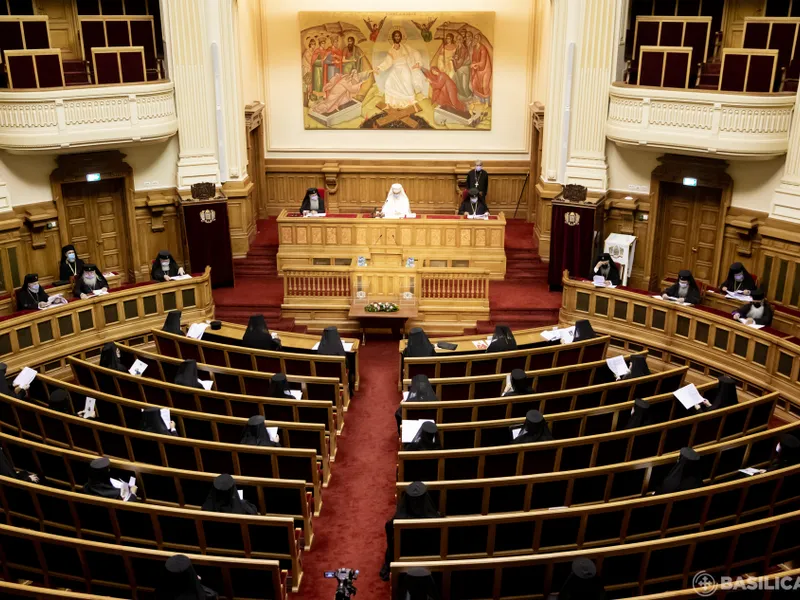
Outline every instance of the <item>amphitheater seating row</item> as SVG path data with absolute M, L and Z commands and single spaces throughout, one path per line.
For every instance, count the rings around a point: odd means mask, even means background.
M 398 481 L 427 481 L 511 477 L 521 475 L 570 471 L 631 462 L 678 451 L 685 446 L 697 448 L 765 430 L 772 415 L 778 395 L 772 394 L 725 408 L 702 413 L 663 423 L 610 433 L 540 442 L 480 448 L 427 451 L 400 451 L 398 459 Z

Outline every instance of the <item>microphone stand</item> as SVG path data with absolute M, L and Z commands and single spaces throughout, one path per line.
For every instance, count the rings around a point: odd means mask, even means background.
M 529 170 L 527 174 L 526 172 L 526 177 L 523 184 L 523 187 L 519 196 L 516 206 L 513 219 L 514 218 L 516 218 L 516 215 L 527 184 L 529 179 L 530 172 Z

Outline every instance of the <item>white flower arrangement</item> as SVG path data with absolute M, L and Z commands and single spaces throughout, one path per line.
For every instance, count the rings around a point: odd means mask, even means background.
M 385 312 L 395 312 L 399 311 L 398 305 L 390 302 L 373 302 L 365 306 L 365 311 L 370 313 Z

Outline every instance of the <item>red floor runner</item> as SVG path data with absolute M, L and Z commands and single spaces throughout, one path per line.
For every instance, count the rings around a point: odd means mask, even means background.
M 335 463 L 332 467 L 331 484 L 323 492 L 323 505 L 320 517 L 314 521 L 315 538 L 313 548 L 303 556 L 304 574 L 300 593 L 291 595 L 292 599 L 322 600 L 335 597 L 336 580 L 323 578 L 323 571 L 343 567 L 359 569 L 361 574 L 355 584 L 358 590 L 357 597 L 366 600 L 378 600 L 389 597 L 389 583 L 380 580 L 379 571 L 383 562 L 385 547 L 384 523 L 395 512 L 394 487 L 396 477 L 397 436 L 394 412 L 399 402 L 399 395 L 396 386 L 399 370 L 397 340 L 370 340 L 360 353 L 360 389 L 351 403 Z

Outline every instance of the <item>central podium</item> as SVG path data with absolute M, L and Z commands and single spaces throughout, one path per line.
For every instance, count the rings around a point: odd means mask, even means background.
M 313 266 L 349 266 L 361 256 L 372 266 L 389 266 L 386 261 L 405 263 L 410 257 L 420 267 L 453 268 L 480 268 L 489 271 L 491 279 L 502 280 L 506 271 L 504 244 L 506 220 L 503 214 L 485 219 L 469 219 L 462 215 L 418 215 L 414 218 L 395 219 L 375 218 L 368 214 L 328 214 L 323 217 L 304 217 L 300 214 L 283 210 L 277 218 L 280 244 L 277 259 L 279 274 L 283 274 L 285 267 Z

